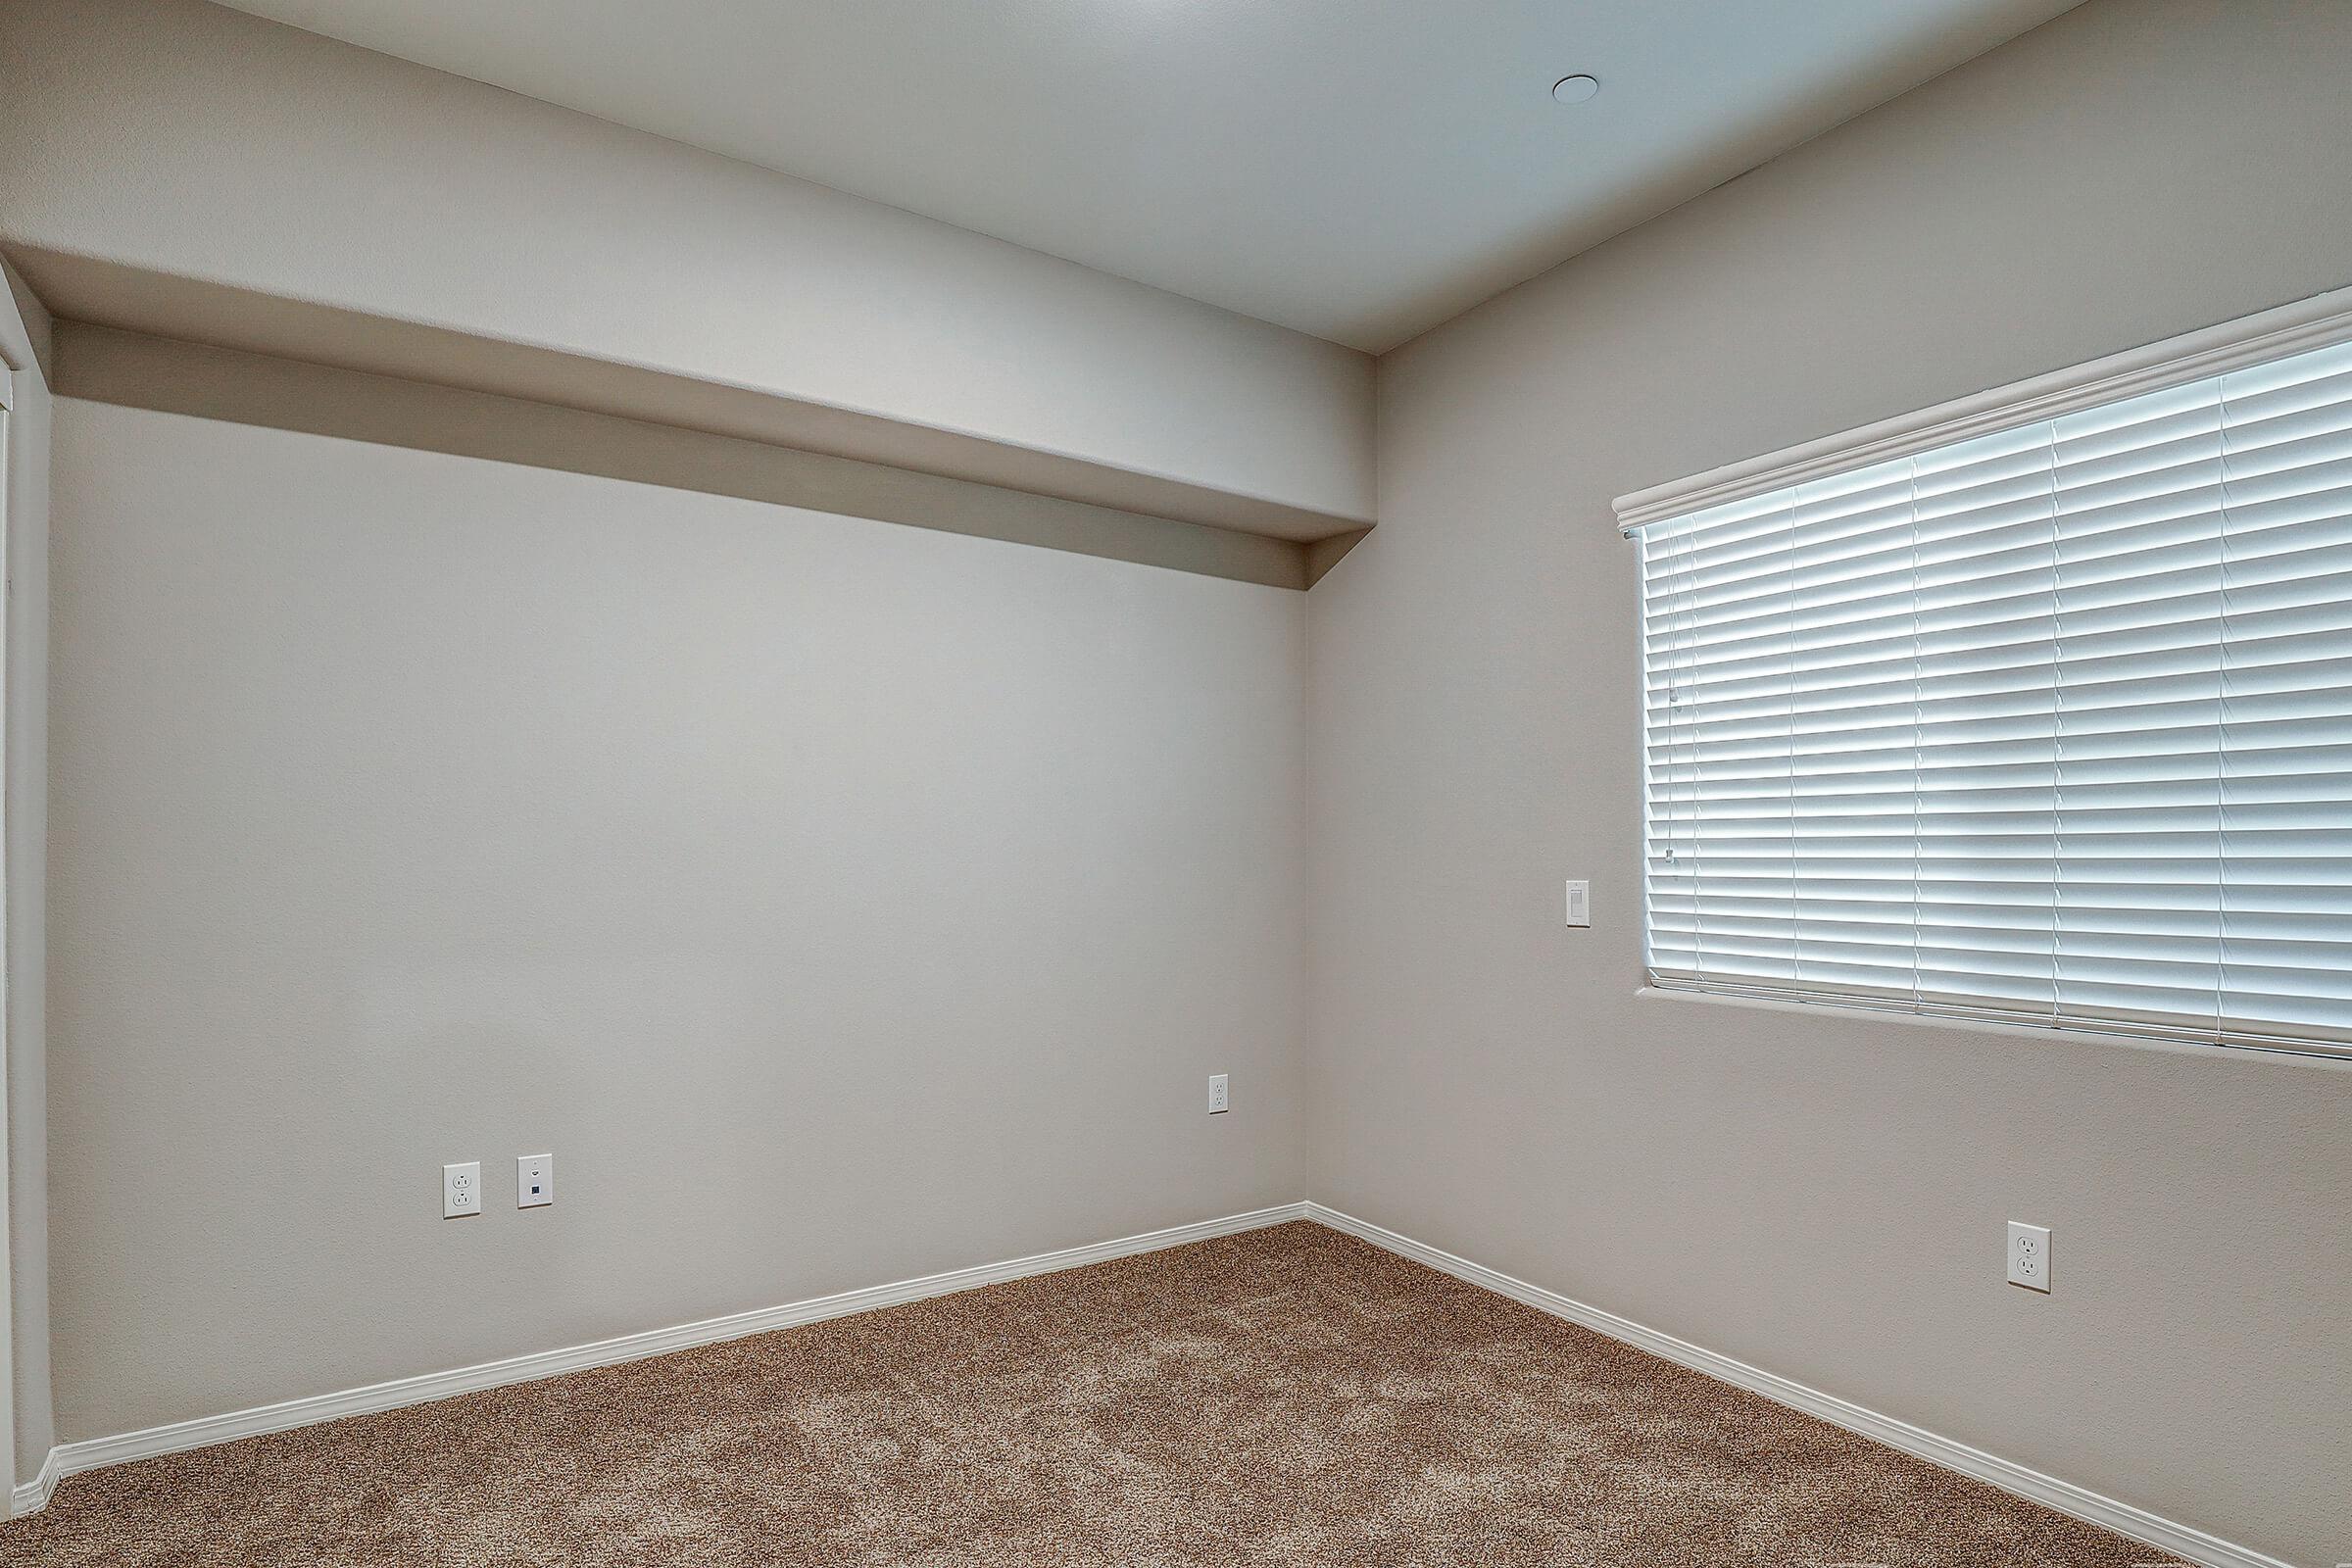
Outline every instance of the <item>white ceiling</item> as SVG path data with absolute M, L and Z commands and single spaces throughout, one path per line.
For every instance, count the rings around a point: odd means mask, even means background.
M 239 8 L 769 167 L 1376 353 L 2068 9 L 2076 0 L 231 0 Z M 1604 89 L 1582 107 L 1555 105 L 1549 86 L 1569 73 L 1596 74 Z

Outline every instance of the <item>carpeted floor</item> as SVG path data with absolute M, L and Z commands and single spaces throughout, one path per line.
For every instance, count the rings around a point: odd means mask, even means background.
M 44 1513 L 0 1528 L 0 1562 L 31 1568 L 744 1568 L 988 1565 L 1458 1565 L 1462 1568 L 1823 1568 L 1832 1564 L 2118 1568 L 2161 1555 L 1305 1222 L 668 1356 L 70 1478 Z

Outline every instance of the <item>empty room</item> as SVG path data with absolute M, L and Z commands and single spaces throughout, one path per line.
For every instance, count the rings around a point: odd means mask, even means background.
M 2337 0 L 0 0 L 1 1049 L 0 1568 L 2333 1568 L 2352 1563 L 2352 19 Z

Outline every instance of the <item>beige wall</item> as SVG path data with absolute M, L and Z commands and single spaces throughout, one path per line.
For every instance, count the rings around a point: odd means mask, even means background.
M 0 359 L 13 365 L 15 399 L 8 429 L 6 522 L 6 901 L 5 1126 L 0 1126 L 0 1148 L 5 1150 L 7 1258 L 0 1261 L 8 1320 L 0 1366 L 5 1366 L 4 1434 L 14 1438 L 14 1481 L 29 1480 L 39 1471 L 53 1441 L 49 1359 L 45 981 L 48 617 L 47 569 L 51 396 L 36 355 L 46 352 L 49 321 L 10 273 L 0 285 Z
M 50 1080 L 59 1429 L 69 1442 L 1296 1200 L 1302 1191 L 1304 597 L 1296 592 L 675 490 L 62 399 L 57 402 Z M 440 1219 L 439 1164 L 483 1160 L 487 1213 Z M 554 1150 L 558 1205 L 515 1211 L 512 1156 Z M 1210 1072 L 1232 1074 L 1234 1111 L 1203 1113 Z
M 2302 1564 L 2351 1561 L 2352 1071 L 2309 1059 L 1963 1029 L 1690 1000 L 1641 1000 L 1635 557 L 1610 526 L 1613 495 L 2352 282 L 2351 5 L 2255 0 L 2100 0 L 1440 329 L 1382 362 L 1379 529 L 1312 592 L 1312 1197 L 1444 1248 L 1947 1436 Z M 2055 1226 L 2055 1294 L 2041 1298 L 2002 1283 L 2002 1222 L 2012 1217 Z M 1561 927 L 1561 877 L 1593 879 L 1594 927 Z
M 1291 519 L 1307 539 L 1370 518 L 1370 360 L 1357 352 L 840 192 L 198 0 L 11 0 L 0 8 L 0 97 L 9 107 L 10 157 L 0 161 L 0 234 L 41 287 L 75 286 L 59 312 L 167 333 L 423 375 L 401 356 L 447 368 L 490 357 L 507 379 L 524 375 L 492 348 L 530 345 L 576 360 L 487 390 L 592 387 L 596 399 L 651 397 L 667 422 L 748 418 L 718 394 L 738 388 L 804 405 L 787 443 L 945 471 L 1101 503 L 1156 512 L 1152 484 L 1111 485 L 1117 495 L 1074 491 L 1070 466 L 1170 484 L 1167 506 L 1194 490 L 1331 514 L 1331 527 Z M 658 392 L 614 390 L 612 368 L 665 373 Z M 819 418 L 809 412 L 877 416 L 897 436 Z M 450 329 L 421 341 L 386 335 L 384 321 Z M 264 300 L 312 306 L 288 318 Z

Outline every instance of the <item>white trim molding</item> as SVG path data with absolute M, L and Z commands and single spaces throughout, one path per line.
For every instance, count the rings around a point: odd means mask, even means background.
M 35 1512 L 47 1505 L 62 1475 L 60 1449 L 53 1447 L 46 1456 L 39 1472 L 33 1480 L 15 1487 L 10 1498 L 9 1517 L 21 1517 Z
M 1491 1269 L 1314 1201 L 1289 1204 L 654 1331 L 53 1447 L 37 1478 L 15 1489 L 10 1512 L 19 1517 L 45 1507 L 60 1480 L 79 1473 L 251 1437 L 644 1358 L 996 1284 L 1070 1269 L 1301 1219 L 1311 1220 L 1459 1279 L 1833 1423 L 1874 1441 L 2155 1547 L 2198 1568 L 2293 1568 L 2289 1564 L 1994 1456 Z
M 45 1506 L 59 1481 L 72 1475 L 180 1451 L 584 1370 L 626 1362 L 993 1285 L 1154 1251 L 1305 1218 L 1305 1203 L 1290 1203 L 1171 1228 L 572 1347 L 122 1434 L 53 1447 L 37 1480 L 15 1489 L 10 1514 L 20 1517 Z
M 2294 1568 L 2282 1561 L 1903 1422 L 1499 1272 L 1311 1200 L 1304 1206 L 1309 1219 L 1463 1281 L 1827 1421 L 1897 1450 L 1996 1487 L 2043 1506 L 2155 1547 L 2198 1568 Z
M 1613 503 L 1619 526 L 1630 534 L 1650 523 L 1957 442 L 2352 339 L 2352 287 L 2330 292 L 2063 369 L 1620 496 Z

